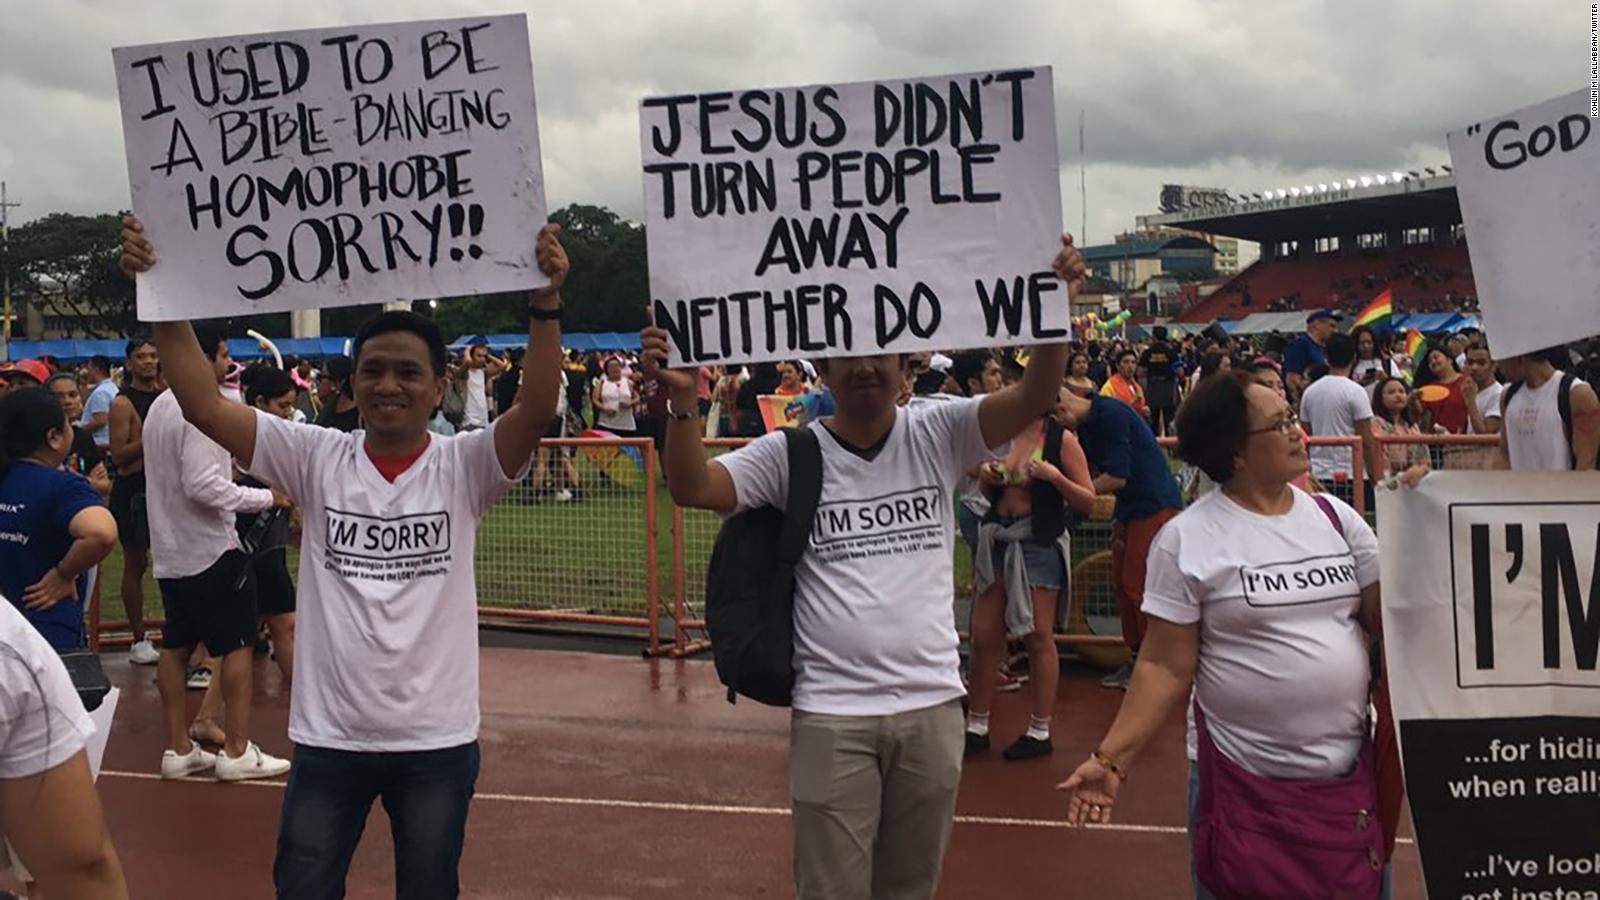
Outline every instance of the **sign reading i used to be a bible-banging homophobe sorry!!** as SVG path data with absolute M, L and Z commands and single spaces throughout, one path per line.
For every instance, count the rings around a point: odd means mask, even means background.
M 129 47 L 114 50 L 134 213 L 142 219 L 160 262 L 139 278 L 138 313 L 146 321 L 210 317 L 532 288 L 547 283 L 533 255 L 536 236 L 546 217 L 526 18 L 509 16 L 331 28 Z
M 644 99 L 639 108 L 653 321 L 670 333 L 673 366 L 1066 341 L 1070 317 L 1066 288 L 1050 270 L 1062 233 L 1052 72 L 1047 66 L 907 80 L 720 92 Z

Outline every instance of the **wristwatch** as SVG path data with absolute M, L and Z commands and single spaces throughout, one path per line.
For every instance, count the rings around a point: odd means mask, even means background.
M 686 421 L 698 418 L 700 414 L 697 406 L 690 411 L 686 412 L 679 412 L 674 409 L 670 397 L 667 402 L 667 412 L 669 417 L 675 421 Z

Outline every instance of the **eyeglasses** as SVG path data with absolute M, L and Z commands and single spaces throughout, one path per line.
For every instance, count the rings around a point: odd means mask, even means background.
M 1267 427 L 1250 430 L 1247 434 L 1252 435 L 1275 431 L 1285 435 L 1293 435 L 1297 433 L 1300 423 L 1300 419 L 1296 413 L 1291 410 L 1286 412 L 1284 416 Z

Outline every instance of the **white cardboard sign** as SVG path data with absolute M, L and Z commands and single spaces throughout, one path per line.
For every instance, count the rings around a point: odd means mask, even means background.
M 139 316 L 146 321 L 213 317 L 530 288 L 547 283 L 534 257 L 534 241 L 546 216 L 526 17 L 505 16 L 317 29 L 118 48 L 114 52 L 134 213 L 142 219 L 160 262 L 139 278 Z
M 1576 92 L 1450 133 L 1448 140 L 1483 322 L 1497 356 L 1510 357 L 1600 334 L 1600 120 L 1592 116 L 1589 91 Z
M 823 355 L 845 356 L 1067 340 L 1070 316 L 1065 287 L 1050 270 L 1062 229 L 1052 71 L 1047 66 L 915 79 L 646 98 L 639 106 L 652 312 L 673 340 L 672 365 L 746 362 Z

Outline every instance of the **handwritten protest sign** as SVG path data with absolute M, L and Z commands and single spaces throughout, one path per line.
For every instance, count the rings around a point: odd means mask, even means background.
M 139 316 L 147 321 L 224 316 L 537 287 L 546 283 L 533 254 L 535 238 L 546 217 L 526 18 L 506 16 L 296 31 L 114 49 L 133 205 L 161 262 L 139 278 Z
M 1438 898 L 1590 897 L 1600 882 L 1600 833 L 1593 824 L 1600 799 L 1600 619 L 1600 482 L 1567 473 L 1445 471 L 1432 474 L 1416 489 L 1377 492 L 1385 651 L 1407 789 L 1428 896 Z
M 673 365 L 759 361 L 814 355 L 853 355 L 1066 340 L 1070 323 L 1065 289 L 1049 268 L 1062 232 L 1051 69 L 1034 68 L 908 80 L 721 92 L 644 99 L 640 111 L 650 281 L 655 321 L 670 333 Z
M 1503 358 L 1563 344 L 1600 333 L 1600 121 L 1591 117 L 1588 91 L 1578 91 L 1447 135 L 1482 317 L 1496 356 Z

